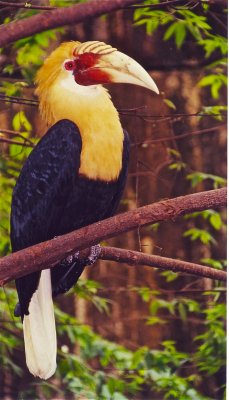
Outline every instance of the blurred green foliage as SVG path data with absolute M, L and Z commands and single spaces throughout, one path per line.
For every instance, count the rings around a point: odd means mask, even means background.
M 199 302 L 184 297 L 170 301 L 157 297 L 160 293 L 150 292 L 149 288 L 137 287 L 131 289 L 138 293 L 143 300 L 149 304 L 149 315 L 146 319 L 149 325 L 161 309 L 167 310 L 168 314 L 181 319 L 184 323 L 188 323 L 188 318 L 193 315 L 197 317 L 206 314 L 205 327 L 202 334 L 196 337 L 195 341 L 199 344 L 193 354 L 187 354 L 177 350 L 174 341 L 168 340 L 161 343 L 160 349 L 151 349 L 146 346 L 140 348 L 135 351 L 131 351 L 122 346 L 104 339 L 92 331 L 90 327 L 79 323 L 77 319 L 55 307 L 58 337 L 62 344 L 58 351 L 58 368 L 55 376 L 62 384 L 54 385 L 49 382 L 38 382 L 34 378 L 20 394 L 25 399 L 36 396 L 36 389 L 39 384 L 39 392 L 48 398 L 59 395 L 65 398 L 73 394 L 77 396 L 82 395 L 89 399 L 127 399 L 131 396 L 136 396 L 147 388 L 161 395 L 166 399 L 185 399 L 189 400 L 198 399 L 203 400 L 208 398 L 201 395 L 196 388 L 202 379 L 199 371 L 203 371 L 206 375 L 212 375 L 221 369 L 224 365 L 225 338 L 224 331 L 224 319 L 225 307 L 221 304 L 205 310 Z M 21 324 L 14 319 L 12 305 L 16 300 L 15 290 L 8 288 L 0 292 L 1 318 L 1 340 L 0 359 L 5 372 L 10 371 L 21 378 L 24 373 L 21 363 L 17 364 L 13 358 L 14 351 L 19 352 L 23 358 L 23 350 Z M 90 293 L 92 287 L 96 288 L 97 284 L 91 281 L 84 281 L 83 285 Z M 183 368 L 191 373 L 185 377 L 180 375 L 179 371 Z M 167 321 L 158 316 L 158 323 L 167 323 Z M 74 349 L 76 343 L 78 348 L 75 353 Z M 193 373 L 193 365 L 195 365 L 195 373 Z M 97 291 L 90 296 L 96 295 Z

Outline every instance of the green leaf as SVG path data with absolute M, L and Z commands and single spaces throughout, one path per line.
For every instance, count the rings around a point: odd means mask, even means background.
M 26 131 L 30 131 L 32 130 L 32 126 L 25 115 L 24 111 L 18 111 L 20 112 L 16 113 L 12 121 L 12 125 L 14 129 L 14 130 L 19 131 L 22 129 L 25 129 Z
M 165 321 L 159 317 L 158 316 L 154 316 L 152 317 L 148 317 L 147 319 L 147 323 L 145 324 L 150 325 L 160 324 L 161 325 L 166 324 L 166 321 Z
M 198 240 L 204 244 L 209 245 L 211 244 L 209 243 L 216 243 L 215 239 L 213 237 L 210 233 L 205 230 L 196 228 L 192 228 L 190 229 L 185 231 L 183 235 L 185 237 L 189 237 L 191 240 L 192 241 Z
M 170 39 L 172 35 L 173 36 L 175 34 L 176 30 L 177 22 L 175 22 L 171 24 L 167 29 L 164 35 L 163 39 L 166 41 Z
M 219 35 L 212 35 L 208 33 L 207 37 L 206 38 L 199 41 L 198 44 L 202 46 L 204 48 L 206 55 L 207 58 L 211 56 L 214 51 L 218 50 L 220 51 L 222 55 L 226 55 L 228 50 L 228 47 L 227 38 Z
M 177 26 L 175 33 L 175 41 L 178 49 L 180 49 L 183 44 L 187 34 L 186 28 L 184 23 L 179 23 Z
M 172 282 L 178 278 L 179 274 L 172 271 L 163 271 L 162 273 L 161 271 L 161 276 L 165 277 L 166 278 L 166 282 Z
M 169 99 L 163 99 L 163 102 L 170 108 L 174 110 L 176 110 L 176 107 L 174 103 Z
M 128 400 L 128 398 L 122 394 L 117 392 L 114 392 L 113 397 L 112 395 L 112 400 Z
M 201 87 L 211 86 L 211 93 L 213 98 L 216 99 L 219 97 L 219 91 L 223 85 L 226 86 L 227 86 L 227 76 L 223 74 L 217 73 L 219 74 L 211 74 L 204 77 L 200 80 L 198 84 Z
M 12 75 L 14 71 L 14 66 L 11 64 L 6 65 L 3 69 L 3 73 L 8 73 L 6 74 Z
M 172 163 L 170 164 L 168 168 L 171 170 L 181 171 L 181 170 L 186 168 L 187 164 L 183 162 L 179 161 L 180 162 Z
M 217 230 L 221 229 L 222 225 L 222 221 L 221 217 L 219 213 L 215 213 L 210 216 L 210 222 L 213 227 Z
M 194 188 L 198 184 L 205 180 L 209 180 L 213 181 L 213 188 L 215 189 L 219 187 L 227 185 L 226 184 L 226 179 L 222 177 L 211 174 L 207 174 L 202 172 L 195 172 L 191 174 L 186 175 L 186 179 L 191 181 L 191 184 Z
M 179 302 L 178 305 L 178 309 L 179 315 L 182 321 L 186 321 L 187 319 L 187 312 L 185 306 L 182 302 Z
M 215 260 L 211 258 L 202 258 L 200 261 L 204 264 L 210 265 L 212 267 L 218 269 L 222 269 L 224 268 L 224 264 L 223 262 L 219 260 Z

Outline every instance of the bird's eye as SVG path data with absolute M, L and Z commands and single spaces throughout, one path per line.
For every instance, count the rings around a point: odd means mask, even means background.
M 71 71 L 74 69 L 74 62 L 72 61 L 69 61 L 65 62 L 64 66 L 66 70 Z

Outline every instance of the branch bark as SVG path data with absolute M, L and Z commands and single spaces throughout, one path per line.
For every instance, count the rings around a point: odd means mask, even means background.
M 150 255 L 135 251 L 117 248 L 109 247 L 102 247 L 101 250 L 100 259 L 107 260 L 115 261 L 121 263 L 127 263 L 135 266 L 139 265 L 143 265 L 164 270 L 169 270 L 175 272 L 180 272 L 194 275 L 196 276 L 205 277 L 222 281 L 226 281 L 227 276 L 226 272 L 202 265 L 193 263 L 186 262 L 182 260 L 173 259 L 156 255 Z
M 50 11 L 43 12 L 30 17 L 3 25 L 0 28 L 0 47 L 4 46 L 11 42 L 46 30 L 55 28 L 73 23 L 78 23 L 83 21 L 88 18 L 101 16 L 102 15 L 120 9 L 137 2 L 136 0 L 92 0 L 82 4 L 77 4 L 73 6 L 60 8 Z
M 200 211 L 211 208 L 217 208 L 226 206 L 226 188 L 192 194 L 171 199 L 148 205 L 107 219 L 85 227 L 78 230 L 17 252 L 0 259 L 0 285 L 27 274 L 33 272 L 52 267 L 57 263 L 79 250 L 85 249 L 101 241 L 148 224 L 165 221 L 173 220 L 183 215 L 196 211 Z

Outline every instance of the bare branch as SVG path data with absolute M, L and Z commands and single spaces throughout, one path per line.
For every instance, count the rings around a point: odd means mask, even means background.
M 25 147 L 33 147 L 35 146 L 26 142 L 26 138 L 24 142 L 20 142 L 15 140 L 10 139 L 0 136 L 0 143 L 14 144 L 17 145 Z
M 0 101 L 12 103 L 21 104 L 32 106 L 36 106 L 37 107 L 39 103 L 38 102 L 37 100 L 29 99 L 17 96 L 9 96 L 2 94 L 0 94 Z
M 11 42 L 46 30 L 55 28 L 73 23 L 78 23 L 83 21 L 88 18 L 101 16 L 101 15 L 115 11 L 129 5 L 136 3 L 136 0 L 114 0 L 110 1 L 106 0 L 92 0 L 85 3 L 81 3 L 68 7 L 58 8 L 54 10 L 43 12 L 30 17 L 3 25 L 0 28 L 0 47 L 4 46 Z
M 157 115 L 147 114 L 139 112 L 139 109 L 143 108 L 142 105 L 141 107 L 137 107 L 132 109 L 117 109 L 119 113 L 119 114 L 124 115 L 141 118 L 143 120 L 147 122 L 152 122 L 156 120 L 160 121 L 162 120 L 163 121 L 171 119 L 175 119 L 177 120 L 183 118 L 198 117 L 210 117 L 214 118 L 218 116 L 219 116 L 226 119 L 227 117 L 227 113 L 225 112 L 220 113 L 216 114 L 208 114 L 200 111 L 195 113 L 183 113 L 163 114 Z M 1 101 L 1 96 L 0 99 Z
M 216 132 L 223 128 L 224 126 L 226 129 L 226 124 L 220 124 L 216 126 L 194 131 L 193 132 L 189 132 L 173 136 L 170 136 L 152 139 L 146 140 L 138 143 L 134 143 L 133 146 L 141 146 L 146 144 L 159 143 L 167 141 L 171 141 L 178 140 L 185 138 L 203 134 L 206 134 L 212 132 Z
M 44 10 L 52 10 L 57 8 L 58 7 L 44 6 L 40 6 L 34 5 L 25 1 L 24 3 L 19 3 L 3 1 L 0 1 L 0 7 L 4 7 L 23 8 L 29 9 Z
M 162 201 L 152 204 L 121 214 L 115 216 L 67 234 L 22 250 L 0 259 L 0 286 L 11 280 L 27 274 L 33 272 L 52 267 L 57 263 L 79 250 L 85 249 L 101 241 L 118 235 L 125 232 L 150 224 L 158 222 L 173 220 L 183 215 L 196 211 L 200 211 L 211 208 L 217 208 L 226 206 L 226 188 L 192 194 Z
M 162 8 L 177 7 L 179 6 L 182 7 L 190 8 L 190 3 L 195 4 L 193 5 L 199 4 L 200 0 L 193 0 L 189 1 L 181 0 L 165 0 L 167 1 L 163 1 L 157 4 L 139 4 L 127 6 L 126 8 L 132 9 L 145 8 L 153 9 L 157 10 Z
M 202 3 L 202 4 L 217 5 L 223 8 L 227 9 L 228 5 L 226 0 L 167 0 L 161 2 L 157 4 L 140 4 L 127 6 L 126 8 L 132 9 L 145 8 L 155 9 L 155 10 L 163 8 L 173 8 L 177 9 L 183 7 L 181 8 L 191 9 L 198 5 Z
M 0 137 L 2 133 L 3 133 L 10 136 L 19 137 L 23 139 L 23 140 L 31 145 L 31 147 L 34 147 L 34 143 L 28 138 L 25 137 L 21 132 L 7 129 L 1 128 L 0 129 Z
M 109 260 L 123 263 L 127 263 L 134 266 L 139 265 L 143 265 L 164 270 L 169 270 L 175 272 L 180 272 L 190 274 L 197 276 L 206 277 L 222 281 L 226 281 L 227 276 L 226 272 L 209 267 L 198 264 L 191 263 L 180 260 L 163 257 L 156 255 L 150 255 L 135 251 L 117 248 L 109 247 L 101 247 L 101 253 L 99 258 L 105 260 Z
M 116 108 L 120 115 L 124 115 L 132 117 L 136 117 L 142 119 L 143 121 L 151 123 L 157 121 L 168 121 L 173 120 L 177 121 L 181 119 L 185 118 L 198 117 L 196 118 L 202 117 L 213 118 L 220 117 L 226 119 L 227 117 L 227 113 L 223 112 L 216 114 L 209 114 L 199 111 L 195 113 L 184 113 L 162 114 L 158 115 L 152 114 L 148 114 L 140 112 L 143 109 L 147 110 L 147 106 L 139 106 L 132 108 L 122 109 Z M 7 96 L 3 94 L 0 94 L 0 101 L 18 104 L 22 104 L 24 105 L 38 107 L 39 103 L 36 99 L 30 99 L 17 96 Z M 206 128 L 206 130 L 208 129 L 210 128 Z M 180 134 L 179 137 L 180 139 Z

